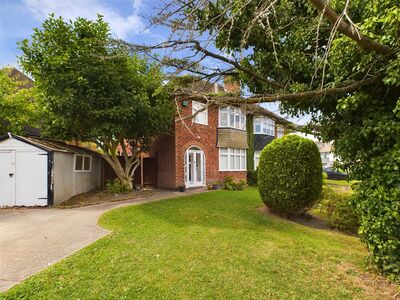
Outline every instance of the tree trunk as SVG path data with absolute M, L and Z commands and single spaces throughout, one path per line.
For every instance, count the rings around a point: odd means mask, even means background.
M 124 160 L 125 166 L 122 165 L 117 156 L 113 157 L 109 156 L 110 155 L 103 154 L 102 156 L 107 162 L 113 170 L 120 181 L 125 184 L 131 189 L 133 189 L 134 173 L 136 169 L 140 164 L 140 160 L 138 159 L 132 162 L 129 158 L 127 162 L 125 158 Z

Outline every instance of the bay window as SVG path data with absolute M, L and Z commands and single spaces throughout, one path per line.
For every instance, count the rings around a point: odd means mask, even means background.
M 254 134 L 264 134 L 274 136 L 275 134 L 275 121 L 270 118 L 264 117 L 256 117 L 258 118 L 254 118 Z
M 241 108 L 228 106 L 223 106 L 225 107 L 219 107 L 219 127 L 228 127 L 238 129 L 246 130 L 246 117 L 245 113 Z
M 246 149 L 232 148 L 220 148 L 219 151 L 219 170 L 222 171 L 246 171 Z

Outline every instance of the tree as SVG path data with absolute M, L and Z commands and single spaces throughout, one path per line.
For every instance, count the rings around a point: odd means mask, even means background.
M 71 140 L 95 142 L 102 151 L 104 158 L 110 165 L 122 182 L 132 187 L 132 177 L 140 162 L 139 156 L 147 147 L 150 139 L 159 134 L 168 132 L 169 128 L 173 123 L 173 107 L 167 93 L 162 86 L 163 76 L 158 67 L 141 57 L 129 54 L 124 47 L 112 44 L 109 28 L 100 15 L 95 22 L 80 18 L 75 21 L 66 22 L 61 18 L 56 18 L 51 15 L 42 25 L 42 29 L 35 29 L 30 41 L 26 39 L 19 44 L 23 53 L 20 59 L 23 68 L 32 75 L 38 88 L 44 95 L 47 114 L 44 132 L 48 136 Z M 117 156 L 117 149 L 120 144 L 125 163 L 121 164 Z
M 327 141 L 334 140 L 336 154 L 341 157 L 342 167 L 348 170 L 351 178 L 362 181 L 355 189 L 354 204 L 359 212 L 361 224 L 360 234 L 370 251 L 372 260 L 381 272 L 400 278 L 400 59 L 400 10 L 397 0 L 372 1 L 324 0 L 222 0 L 218 1 L 204 0 L 185 1 L 171 0 L 153 20 L 154 24 L 163 24 L 171 27 L 173 33 L 168 41 L 157 45 L 148 46 L 132 45 L 135 51 L 169 48 L 173 48 L 175 56 L 162 59 L 167 65 L 199 75 L 204 79 L 216 81 L 227 75 L 233 76 L 253 94 L 246 98 L 236 95 L 203 95 L 198 93 L 176 92 L 176 96 L 192 99 L 205 98 L 212 102 L 234 102 L 257 103 L 281 101 L 281 111 L 295 115 L 309 113 L 313 117 L 309 127 L 317 128 L 320 136 Z
M 22 134 L 25 126 L 36 126 L 39 121 L 38 114 L 39 116 L 40 107 L 35 99 L 39 97 L 34 88 L 22 88 L 23 82 L 19 81 L 21 80 L 10 78 L 10 69 L 5 68 L 0 70 L 0 135 L 10 132 L 17 134 Z

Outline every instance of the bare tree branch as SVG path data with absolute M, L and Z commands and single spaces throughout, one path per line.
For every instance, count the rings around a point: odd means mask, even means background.
M 301 100 L 307 99 L 311 100 L 316 97 L 332 95 L 338 95 L 348 93 L 355 91 L 364 86 L 370 85 L 374 83 L 378 79 L 379 78 L 375 76 L 370 78 L 358 81 L 342 87 L 328 88 L 309 91 L 297 93 L 289 94 L 280 94 L 258 95 L 248 98 L 240 97 L 239 95 L 235 95 L 225 94 L 221 95 L 209 96 L 210 99 L 213 99 L 214 103 L 239 103 L 256 104 L 266 102 L 270 102 L 283 101 L 297 103 Z M 173 95 L 176 97 L 182 97 L 188 100 L 200 100 L 204 99 L 204 95 L 194 93 L 186 92 L 178 92 Z

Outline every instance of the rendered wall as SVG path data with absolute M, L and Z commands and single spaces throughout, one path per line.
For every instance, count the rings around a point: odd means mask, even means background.
M 101 158 L 96 157 L 92 157 L 92 166 L 90 172 L 74 172 L 74 154 L 57 152 L 54 155 L 53 179 L 54 195 L 54 204 L 59 204 L 67 200 L 76 194 L 80 194 L 101 187 Z

